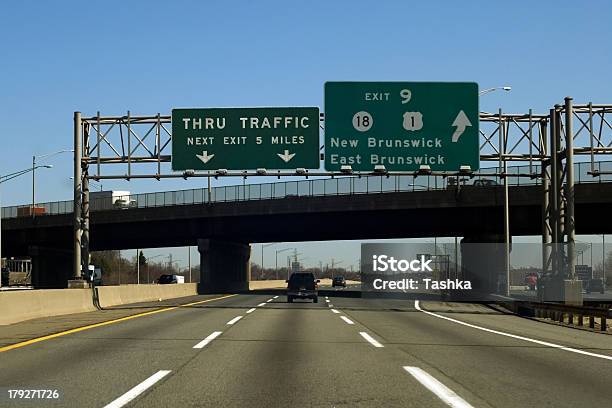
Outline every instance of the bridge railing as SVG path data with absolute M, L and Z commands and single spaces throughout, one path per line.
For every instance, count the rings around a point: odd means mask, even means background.
M 268 183 L 225 186 L 211 188 L 210 202 L 229 202 L 286 198 L 291 197 L 322 196 L 420 191 L 445 189 L 458 181 L 456 177 L 399 175 L 353 176 Z M 124 208 L 143 208 L 182 205 L 205 204 L 209 202 L 208 192 L 206 188 L 135 194 L 124 197 L 107 198 L 91 199 L 90 206 L 92 211 L 108 210 Z M 577 183 L 591 183 L 612 182 L 612 174 L 603 174 L 594 178 L 591 174 L 591 162 L 576 163 L 575 179 Z M 38 215 L 51 215 L 71 213 L 74 209 L 72 200 L 36 204 L 34 211 Z M 494 185 L 503 183 L 499 176 L 491 175 L 498 172 L 496 168 L 486 168 L 472 176 L 460 176 L 458 182 L 463 185 L 471 185 L 476 180 L 487 179 Z M 32 215 L 31 205 L 2 207 L 2 218 L 12 218 Z M 509 176 L 508 181 L 510 186 L 531 185 L 541 184 L 540 178 L 518 177 Z M 508 174 L 525 174 L 530 172 L 536 176 L 540 173 L 540 165 L 508 167 Z M 612 173 L 612 161 L 596 162 L 596 168 L 603 173 Z

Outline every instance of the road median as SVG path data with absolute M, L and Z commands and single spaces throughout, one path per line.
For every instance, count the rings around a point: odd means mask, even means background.
M 91 289 L 44 289 L 40 290 L 7 291 L 0 293 L 0 325 L 6 325 L 38 318 L 88 312 L 97 310 L 93 302 Z M 197 295 L 197 284 L 187 283 L 189 284 L 165 285 L 146 284 L 140 285 L 102 286 L 96 288 L 101 308 L 128 304 L 171 299 Z

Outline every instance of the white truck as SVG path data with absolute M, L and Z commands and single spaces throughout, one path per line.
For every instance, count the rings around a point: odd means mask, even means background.
M 102 278 L 101 269 L 96 267 L 93 265 L 89 265 L 87 274 L 85 277 L 86 281 L 92 282 L 97 286 L 103 285 L 102 284 Z
M 99 191 L 90 193 L 90 210 L 93 211 L 117 209 L 123 209 L 132 208 L 137 206 L 137 202 L 131 195 L 129 191 Z

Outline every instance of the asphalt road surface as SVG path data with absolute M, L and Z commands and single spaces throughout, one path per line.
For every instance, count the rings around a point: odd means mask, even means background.
M 367 299 L 329 294 L 320 297 L 318 304 L 297 301 L 289 305 L 281 291 L 264 293 L 197 297 L 183 300 L 191 306 L 163 309 L 151 308 L 143 315 L 66 334 L 10 349 L 0 348 L 0 406 L 133 407 L 443 407 L 612 407 L 612 336 L 562 327 L 505 314 L 483 305 Z M 56 398 L 9 399 L 9 390 L 57 390 Z

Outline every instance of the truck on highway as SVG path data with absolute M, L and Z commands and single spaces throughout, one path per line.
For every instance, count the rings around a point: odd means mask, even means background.
M 132 208 L 137 205 L 136 200 L 131 195 L 129 191 L 99 191 L 90 193 L 90 210 L 93 211 L 117 209 L 123 209 Z
M 45 215 L 46 213 L 46 209 L 45 207 L 37 206 L 23 206 L 17 208 L 17 217 L 26 217 L 34 215 Z
M 287 299 L 288 303 L 292 303 L 294 299 L 312 299 L 313 303 L 318 303 L 318 284 L 321 280 L 315 279 L 313 273 L 301 272 L 291 274 L 290 279 L 286 280 L 287 286 Z

